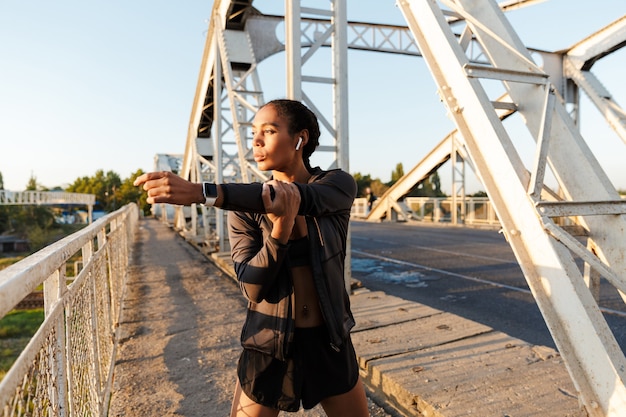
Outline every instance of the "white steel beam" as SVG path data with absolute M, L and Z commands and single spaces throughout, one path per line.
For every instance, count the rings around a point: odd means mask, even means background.
M 377 199 L 377 203 L 372 209 L 368 215 L 366 220 L 373 221 L 377 221 L 381 219 L 386 215 L 390 219 L 389 211 L 396 207 L 395 203 L 404 196 L 417 184 L 430 176 L 442 165 L 450 159 L 451 151 L 453 147 L 452 143 L 462 140 L 459 136 L 456 130 L 447 136 L 436 146 L 417 164 L 392 186 L 381 196 Z M 402 211 L 398 213 L 405 220 L 409 220 L 409 214 Z
M 366 219 L 370 221 L 379 221 L 385 217 L 390 218 L 389 211 L 393 208 L 403 209 L 401 205 L 394 205 L 397 201 L 405 196 L 416 184 L 426 179 L 436 171 L 455 154 L 475 172 L 474 166 L 466 150 L 464 139 L 456 128 L 433 148 L 409 171 L 386 191 L 383 195 L 378 198 L 376 207 L 371 210 Z M 500 119 L 505 119 L 517 110 L 517 106 L 511 102 L 510 97 L 506 94 L 491 103 Z M 406 220 L 409 220 L 409 214 L 401 210 L 398 214 Z
M 570 79 L 585 92 L 620 138 L 626 143 L 626 111 L 619 105 L 608 91 L 591 71 L 591 67 L 600 59 L 626 45 L 626 15 L 601 30 L 595 33 L 578 43 L 568 50 L 563 59 L 563 67 L 564 75 Z
M 330 144 L 320 144 L 315 154 L 330 153 L 332 160 L 327 168 L 341 168 L 348 170 L 348 125 L 347 46 L 347 14 L 345 0 L 330 0 L 330 9 L 301 7 L 300 0 L 285 0 L 285 19 L 286 37 L 285 41 L 287 85 L 287 97 L 302 101 L 317 115 L 320 124 L 329 134 Z M 310 75 L 303 74 L 303 66 L 325 46 L 330 46 L 332 50 L 332 65 L 330 69 L 330 76 Z M 332 91 L 332 115 L 324 114 L 306 92 L 308 85 L 331 85 Z M 261 54 L 279 52 L 280 47 L 266 48 L 258 38 L 253 41 L 253 47 L 261 49 Z M 320 18 L 303 18 L 302 13 Z M 327 136 L 322 134 L 321 141 Z M 256 31 L 260 25 L 256 23 Z M 251 21 L 256 19 L 252 16 Z
M 528 283 L 590 416 L 618 416 L 626 407 L 626 389 L 623 382 L 626 375 L 626 361 L 583 278 L 570 249 L 549 233 L 549 221 L 538 214 L 535 197 L 530 196 L 527 191 L 531 179 L 504 126 L 498 118 L 486 93 L 476 77 L 498 75 L 526 123 L 530 132 L 545 149 L 538 152 L 538 159 L 549 162 L 565 198 L 570 201 L 617 200 L 618 196 L 577 130 L 559 100 L 554 101 L 553 112 L 546 105 L 546 97 L 552 87 L 546 80 L 543 72 L 538 68 L 494 1 L 472 0 L 444 1 L 446 8 L 463 17 L 491 63 L 489 71 L 480 72 L 468 71 L 469 61 L 450 28 L 444 14 L 435 1 L 423 0 L 399 0 L 399 5 L 439 88 L 450 115 L 465 139 L 467 149 L 488 193 Z M 581 217 L 581 223 L 587 227 L 595 251 L 620 282 L 625 279 L 623 254 L 626 250 L 620 230 L 626 230 L 625 215 Z M 547 148 L 547 157 L 541 156 Z
M 626 45 L 626 16 L 623 16 L 612 23 L 577 43 L 566 52 L 567 58 L 577 69 L 585 71 L 589 70 L 596 61 Z

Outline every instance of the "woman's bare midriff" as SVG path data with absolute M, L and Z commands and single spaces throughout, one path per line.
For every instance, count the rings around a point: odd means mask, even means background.
M 314 327 L 322 325 L 324 323 L 322 314 L 319 303 L 319 299 L 314 284 L 311 268 L 308 266 L 300 266 L 291 268 L 295 295 L 295 327 Z
M 295 327 L 314 327 L 322 325 L 324 323 L 317 293 L 313 280 L 312 270 L 310 266 L 299 266 L 291 268 L 295 297 Z M 293 240 L 301 238 L 307 235 L 307 229 L 306 222 L 303 216 L 297 216 L 295 222 L 291 237 Z

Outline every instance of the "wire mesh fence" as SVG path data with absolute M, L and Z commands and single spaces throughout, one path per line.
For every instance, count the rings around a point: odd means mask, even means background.
M 124 283 L 127 273 L 133 236 L 138 216 L 138 206 L 130 204 L 76 233 L 67 237 L 0 272 L 0 319 L 16 306 L 24 297 L 43 284 L 45 320 L 0 383 L 0 405 L 3 417 L 100 416 L 106 415 L 112 380 L 116 343 L 116 330 L 119 320 Z M 66 274 L 67 266 L 78 252 L 83 266 L 77 276 L 69 278 Z

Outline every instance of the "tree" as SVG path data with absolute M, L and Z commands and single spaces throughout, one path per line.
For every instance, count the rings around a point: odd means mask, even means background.
M 25 189 L 27 191 L 37 191 L 38 189 L 36 178 L 32 173 L 30 177 Z
M 363 197 L 366 195 L 365 190 L 367 187 L 371 188 L 372 192 L 375 196 L 380 196 L 386 192 L 390 187 L 383 183 L 379 178 L 373 179 L 371 178 L 370 174 L 364 175 L 360 173 L 356 173 L 352 175 L 357 185 L 357 197 Z
M 391 186 L 404 176 L 403 164 L 402 163 L 398 163 L 395 170 L 391 172 L 391 181 L 386 185 Z
M 147 216 L 150 212 L 150 205 L 146 202 L 147 198 L 147 194 L 140 188 L 133 185 L 135 179 L 144 173 L 144 170 L 139 169 L 128 178 L 123 181 L 118 191 L 116 197 L 122 206 L 131 202 L 137 203 L 140 209 Z
M 0 206 L 0 233 L 8 232 L 22 238 L 27 238 L 32 248 L 38 249 L 44 244 L 42 240 L 48 230 L 55 227 L 55 223 L 54 214 L 51 207 L 43 205 L 38 205 L 26 204 L 28 205 L 4 206 Z M 37 191 L 42 188 L 37 184 L 36 178 L 32 174 L 26 186 L 26 191 Z
M 352 175 L 357 185 L 357 196 L 361 197 L 365 195 L 365 188 L 369 187 L 372 181 L 371 177 L 369 174 L 365 175 L 365 176 L 360 173 L 356 173 Z
M 4 187 L 2 174 L 0 171 L 0 190 L 4 190 Z
M 137 203 L 144 214 L 150 214 L 150 205 L 146 203 L 147 196 L 141 189 L 133 185 L 134 180 L 145 172 L 139 169 L 128 178 L 122 181 L 119 175 L 113 171 L 104 172 L 103 170 L 97 170 L 94 176 L 90 177 L 85 176 L 77 178 L 65 191 L 70 192 L 93 194 L 96 196 L 96 206 L 107 212 L 111 212 L 131 202 Z
M 105 174 L 104 170 L 97 170 L 93 177 L 81 177 L 75 180 L 65 191 L 71 192 L 93 194 L 96 196 L 96 206 L 107 212 L 113 211 L 122 206 L 124 202 L 116 197 L 116 191 L 121 187 L 122 182 L 118 174 L 113 171 L 109 171 Z
M 385 184 L 377 178 L 373 180 L 372 180 L 370 184 L 370 187 L 374 196 L 379 197 L 385 193 L 385 192 L 391 187 L 386 184 Z
M 441 187 L 440 178 L 436 170 L 433 174 L 416 185 L 408 194 L 408 196 L 417 197 L 444 197 L 447 195 L 441 191 Z
M 488 197 L 487 193 L 484 191 L 478 191 L 474 193 L 469 195 L 469 197 Z

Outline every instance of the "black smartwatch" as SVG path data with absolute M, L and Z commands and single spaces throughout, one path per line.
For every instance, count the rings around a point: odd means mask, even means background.
M 218 196 L 217 189 L 217 185 L 213 183 L 207 182 L 203 182 L 202 187 L 203 195 L 205 199 L 204 205 L 209 206 L 213 206 Z

